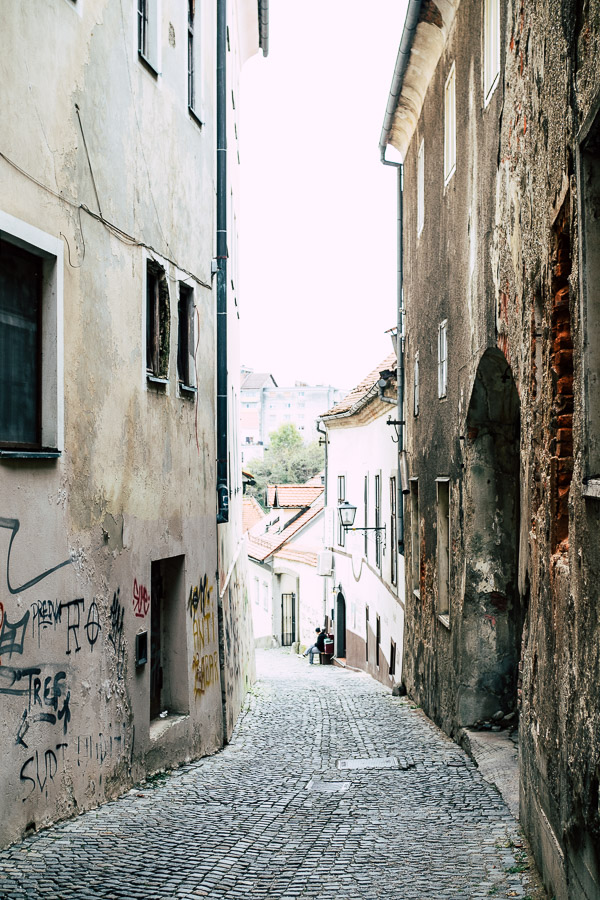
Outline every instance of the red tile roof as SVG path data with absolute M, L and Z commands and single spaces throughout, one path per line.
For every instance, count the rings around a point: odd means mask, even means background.
M 298 516 L 293 518 L 292 522 L 279 534 L 267 533 L 258 537 L 248 534 L 248 556 L 261 562 L 272 555 L 322 511 L 324 507 L 324 501 L 322 493 L 317 500 L 307 509 Z
M 289 547 L 285 546 L 276 552 L 277 557 L 292 561 L 301 562 L 316 567 L 317 563 L 318 553 L 306 550 L 296 550 Z
M 270 508 L 301 508 L 310 506 L 319 496 L 324 491 L 324 487 L 319 482 L 319 485 L 293 484 L 273 485 L 268 485 L 267 492 L 267 506 Z
M 243 497 L 242 516 L 242 521 L 243 533 L 245 533 L 264 517 L 264 513 L 258 501 L 253 497 Z
M 384 372 L 388 372 L 395 376 L 397 365 L 396 352 L 392 352 L 347 395 L 331 409 L 321 415 L 324 417 L 339 415 L 343 413 L 348 413 L 356 406 L 367 399 L 369 394 L 374 388 Z

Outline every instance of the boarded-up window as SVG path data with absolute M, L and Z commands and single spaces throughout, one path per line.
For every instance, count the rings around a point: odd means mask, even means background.
M 184 283 L 180 283 L 179 290 L 178 313 L 178 341 L 177 356 L 178 378 L 180 385 L 183 389 L 195 390 L 196 386 L 195 353 L 195 316 L 194 293 L 193 289 Z
M 164 269 L 157 263 L 152 260 L 148 260 L 146 278 L 146 368 L 148 376 L 166 381 L 168 375 L 170 326 L 170 312 L 169 293 Z

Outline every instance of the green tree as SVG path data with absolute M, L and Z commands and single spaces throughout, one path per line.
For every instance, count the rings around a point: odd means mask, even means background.
M 322 470 L 324 466 L 324 450 L 318 441 L 305 444 L 297 428 L 292 424 L 285 424 L 269 435 L 269 447 L 265 449 L 264 458 L 247 461 L 244 465 L 254 477 L 256 484 L 246 489 L 246 494 L 255 497 L 266 509 L 266 489 L 268 484 L 302 484 Z

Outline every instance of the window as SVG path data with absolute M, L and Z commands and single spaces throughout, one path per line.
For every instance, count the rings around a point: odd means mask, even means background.
M 500 0 L 484 0 L 484 106 L 488 103 L 499 79 L 500 65 Z
M 339 475 L 337 480 L 338 488 L 338 507 L 346 498 L 345 494 L 346 490 L 346 480 L 344 475 Z M 346 531 L 342 525 L 338 515 L 338 543 L 341 547 L 345 546 Z
M 456 164 L 456 120 L 455 97 L 455 65 L 453 64 L 445 86 L 444 119 L 444 177 L 445 183 L 448 183 L 455 170 Z
M 147 260 L 146 277 L 146 369 L 148 380 L 167 383 L 168 375 L 170 323 L 170 312 L 169 293 L 164 269 L 153 260 Z
M 396 484 L 396 478 L 391 476 L 390 481 L 390 572 L 390 580 L 393 585 L 397 585 L 397 545 L 396 522 L 397 503 Z
M 411 531 L 411 575 L 412 589 L 416 594 L 420 594 L 420 539 L 419 516 L 419 491 L 417 479 L 411 479 L 410 486 Z
M 364 527 L 368 528 L 368 516 L 369 482 L 368 475 L 364 475 Z M 368 532 L 364 531 L 364 556 L 368 561 Z
M 259 605 L 260 601 L 259 592 L 259 581 L 258 577 L 254 577 L 254 593 L 255 605 Z
M 187 57 L 188 61 L 188 106 L 192 111 L 195 107 L 195 75 L 194 42 L 195 6 L 195 0 L 188 0 L 188 53 Z
M 424 141 L 422 140 L 419 148 L 417 160 L 417 235 L 420 236 L 422 232 L 424 224 Z
M 413 411 L 415 418 L 419 413 L 420 392 L 419 373 L 419 352 L 416 350 L 414 361 L 413 386 Z
M 61 241 L 7 214 L 0 213 L 0 455 L 7 456 L 28 454 L 57 457 L 62 449 L 64 428 L 62 299 L 63 277 L 63 245 Z
M 598 163 L 598 148 L 600 144 L 600 112 L 593 119 L 584 125 L 578 156 L 578 183 L 582 297 L 583 347 L 584 414 L 586 469 L 584 483 L 584 495 L 600 498 L 600 167 Z
M 438 397 L 441 399 L 447 397 L 447 320 L 445 320 L 439 325 L 438 334 Z
M 159 67 L 158 52 L 158 21 L 157 0 L 138 0 L 138 54 L 141 61 L 149 68 L 153 75 L 157 76 Z
M 196 347 L 195 328 L 195 316 L 194 293 L 193 289 L 180 281 L 179 290 L 178 313 L 178 337 L 177 360 L 178 378 L 181 390 L 195 392 L 196 386 L 195 351 Z M 244 404 L 246 408 L 251 404 Z
M 390 652 L 389 675 L 391 676 L 395 675 L 396 667 L 396 645 L 392 638 L 390 648 Z
M 366 627 L 365 636 L 365 643 L 366 663 L 369 659 L 369 646 L 368 648 L 369 640 L 369 608 L 367 604 L 365 614 L 365 623 Z
M 263 604 L 264 610 L 268 610 L 269 602 L 269 588 L 267 583 L 263 581 Z
M 379 667 L 380 663 L 380 654 L 381 632 L 381 624 L 379 614 L 376 618 L 376 641 L 375 656 L 376 666 Z
M 438 574 L 438 614 L 448 620 L 445 624 L 449 624 L 449 597 L 450 563 L 449 555 L 450 545 L 450 487 L 448 479 L 438 479 L 436 483 L 437 487 L 437 552 Z
M 381 527 L 381 476 L 376 473 L 375 478 L 375 528 L 378 529 Z M 380 569 L 381 568 L 382 546 L 382 540 L 381 531 L 377 530 L 375 532 L 375 559 L 376 567 Z

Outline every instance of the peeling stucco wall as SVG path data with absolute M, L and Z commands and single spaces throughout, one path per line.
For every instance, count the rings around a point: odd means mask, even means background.
M 18 838 L 22 833 L 104 801 L 154 770 L 215 750 L 224 740 L 222 640 L 232 645 L 250 630 L 243 561 L 232 571 L 225 599 L 220 596 L 215 477 L 215 305 L 211 283 L 214 231 L 214 9 L 203 6 L 201 79 L 206 106 L 201 128 L 187 108 L 187 7 L 166 0 L 160 5 L 160 72 L 153 74 L 138 60 L 135 3 L 43 1 L 35 4 L 4 5 L 0 44 L 0 80 L 4 106 L 0 166 L 0 212 L 61 241 L 64 266 L 64 344 L 58 347 L 64 370 L 64 450 L 56 459 L 0 459 L 0 714 L 2 755 L 0 845 Z M 145 278 L 148 259 L 163 267 L 169 292 L 170 336 L 166 385 L 147 382 L 145 363 Z M 177 377 L 177 303 L 179 281 L 195 289 L 197 394 L 181 393 Z M 247 650 L 237 664 L 226 658 L 229 732 L 253 668 Z M 147 663 L 136 666 L 136 638 L 147 632 Z
M 587 336 L 581 240 L 582 179 L 578 180 L 579 134 L 599 107 L 597 59 L 600 41 L 600 4 L 556 1 L 502 4 L 500 81 L 486 106 L 482 89 L 482 5 L 461 3 L 428 88 L 405 161 L 405 300 L 407 312 L 407 417 L 410 473 L 419 483 L 420 595 L 407 591 L 404 679 L 410 692 L 448 733 L 456 736 L 474 713 L 461 702 L 462 686 L 482 679 L 491 660 L 493 680 L 502 675 L 499 628 L 507 628 L 507 640 L 520 657 L 509 666 L 520 720 L 521 774 L 521 818 L 552 896 L 590 899 L 600 892 L 600 812 L 597 799 L 600 776 L 600 624 L 598 618 L 600 504 L 586 484 L 586 441 L 590 441 L 585 391 Z M 518 403 L 518 471 L 511 477 L 498 462 L 498 436 L 485 450 L 479 414 L 473 419 L 477 383 L 489 352 L 504 362 L 489 385 L 514 382 Z M 435 479 L 450 478 L 450 625 L 437 616 L 438 564 Z M 447 186 L 443 181 L 444 83 L 453 60 L 456 66 L 457 167 Z M 437 397 L 437 327 L 448 318 L 448 398 Z M 425 141 L 425 222 L 422 236 L 417 235 L 416 158 L 421 139 Z M 412 402 L 414 352 L 419 352 L 421 410 L 415 417 Z M 496 610 L 472 603 L 469 591 L 480 583 Z M 507 496 L 518 505 L 513 540 L 507 528 Z M 509 420 L 497 413 L 489 433 Z M 407 573 L 413 560 L 408 546 Z

